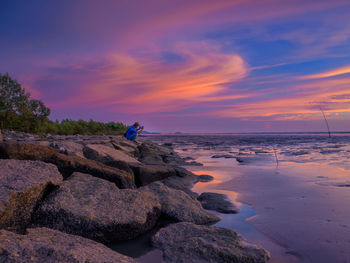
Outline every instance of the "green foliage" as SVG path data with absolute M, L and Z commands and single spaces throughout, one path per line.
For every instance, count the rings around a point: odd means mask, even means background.
M 46 121 L 50 113 L 50 109 L 45 106 L 41 101 L 37 100 L 30 99 L 30 94 L 25 92 L 25 91 L 17 81 L 10 78 L 8 74 L 4 75 L 0 74 L 0 112 L 1 128 L 18 130 L 28 132 L 40 132 L 41 125 Z
M 108 123 L 96 122 L 92 120 L 88 121 L 80 120 L 76 121 L 68 119 L 53 122 L 47 118 L 50 114 L 50 109 L 46 107 L 42 101 L 33 99 L 30 99 L 30 94 L 25 92 L 25 91 L 17 81 L 10 78 L 8 74 L 4 75 L 0 74 L 0 129 L 8 129 L 21 131 L 40 134 L 47 134 L 45 133 L 65 135 L 84 134 L 92 135 L 101 134 L 117 135 L 125 133 L 128 127 L 121 123 L 109 122 Z
M 62 135 L 71 135 L 78 134 L 95 135 L 99 134 L 114 135 L 120 135 L 126 132 L 127 128 L 128 127 L 121 123 L 110 122 L 106 123 L 98 122 L 92 120 L 88 121 L 80 120 L 76 121 L 68 119 L 65 119 L 60 122 L 58 121 L 54 122 L 50 121 L 44 124 L 45 133 L 57 134 Z

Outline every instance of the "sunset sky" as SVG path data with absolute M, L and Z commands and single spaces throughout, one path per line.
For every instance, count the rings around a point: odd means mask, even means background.
M 0 72 L 9 74 L 20 82 L 27 91 L 50 107 L 52 120 L 66 118 L 105 121 L 121 121 L 128 124 L 138 121 L 149 131 L 170 132 L 212 132 L 327 131 L 320 108 L 324 109 L 332 131 L 350 131 L 350 0 L 343 0 L 183 0 L 32 0 L 1 0 L 0 11 Z

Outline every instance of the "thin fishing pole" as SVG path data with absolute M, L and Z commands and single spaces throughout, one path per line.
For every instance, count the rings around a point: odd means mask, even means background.
M 331 132 L 330 131 L 328 122 L 324 113 L 324 112 L 320 106 L 320 109 L 323 115 L 326 125 L 328 130 L 329 138 L 331 138 Z

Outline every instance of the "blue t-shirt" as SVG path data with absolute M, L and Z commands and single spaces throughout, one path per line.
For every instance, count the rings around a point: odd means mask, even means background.
M 135 138 L 137 135 L 137 130 L 133 127 L 135 126 L 129 126 L 129 127 L 126 133 L 126 138 L 130 140 L 131 139 L 135 139 Z

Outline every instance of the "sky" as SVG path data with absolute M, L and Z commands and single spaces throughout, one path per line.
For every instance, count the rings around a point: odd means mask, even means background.
M 138 0 L 61 0 L 57 1 L 37 0 L 0 0 L 0 73 L 8 73 L 20 82 L 33 98 L 42 100 L 51 110 L 50 120 L 59 120 L 67 118 L 102 121 L 119 121 L 130 124 L 138 120 L 148 131 L 165 132 L 264 132 L 327 131 L 321 110 L 325 113 L 332 131 L 350 131 L 350 0 Z

